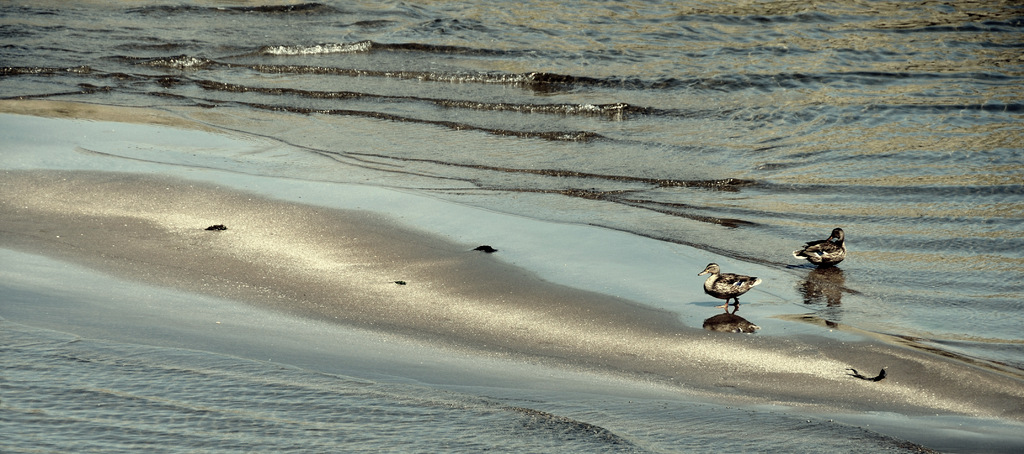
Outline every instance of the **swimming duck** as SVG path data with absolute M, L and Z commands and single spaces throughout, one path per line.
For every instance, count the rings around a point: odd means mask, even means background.
M 721 273 L 719 265 L 715 263 L 710 263 L 698 276 L 711 273 L 704 283 L 704 292 L 713 297 L 726 300 L 725 304 L 716 307 L 722 308 L 727 307 L 731 298 L 738 307 L 738 297 L 763 281 L 760 278 L 729 273 Z
M 793 257 L 805 259 L 814 264 L 820 267 L 824 267 L 833 266 L 841 262 L 846 256 L 847 250 L 845 244 L 845 240 L 844 231 L 840 228 L 835 228 L 828 239 L 809 242 L 805 244 L 803 248 L 793 252 Z

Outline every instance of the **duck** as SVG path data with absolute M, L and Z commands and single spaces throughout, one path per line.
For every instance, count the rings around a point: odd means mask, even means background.
M 719 265 L 715 263 L 710 263 L 698 276 L 708 274 L 712 274 L 704 281 L 704 292 L 709 295 L 721 299 L 725 299 L 725 304 L 715 307 L 722 308 L 727 308 L 729 304 L 729 300 L 732 299 L 737 307 L 739 304 L 738 297 L 763 282 L 760 278 L 730 273 L 721 273 Z
M 806 243 L 802 249 L 793 252 L 794 257 L 800 259 L 805 259 L 811 263 L 820 267 L 831 267 L 841 262 L 846 258 L 847 250 L 845 243 L 845 235 L 843 230 L 837 227 L 833 229 L 829 238 Z

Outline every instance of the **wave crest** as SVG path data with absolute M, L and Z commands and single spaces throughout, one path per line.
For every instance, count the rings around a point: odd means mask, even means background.
M 206 58 L 184 55 L 179 55 L 177 56 L 156 58 L 142 61 L 140 64 L 148 66 L 181 69 L 203 69 L 218 63 L 214 61 Z
M 265 46 L 259 49 L 258 53 L 265 55 L 285 56 L 308 55 L 334 54 L 339 53 L 357 53 L 370 51 L 373 47 L 372 41 L 361 41 L 354 43 L 331 43 L 301 46 L 303 45 L 291 46 L 284 45 L 276 46 Z

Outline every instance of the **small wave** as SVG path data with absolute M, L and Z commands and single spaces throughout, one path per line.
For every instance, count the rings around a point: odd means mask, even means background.
M 543 104 L 497 103 L 404 96 L 382 95 L 344 91 L 333 92 L 325 91 L 314 91 L 286 88 L 278 88 L 254 87 L 207 80 L 195 80 L 197 85 L 207 90 L 233 92 L 254 92 L 273 95 L 292 95 L 318 99 L 349 99 L 353 98 L 403 100 L 425 102 L 448 108 L 494 111 L 507 111 L 523 113 L 532 113 L 595 116 L 604 116 L 620 120 L 631 114 L 654 112 L 653 109 L 636 106 L 625 103 L 595 104 Z
M 92 68 L 88 66 L 78 66 L 76 67 L 59 68 L 47 67 L 0 67 L 0 76 L 35 75 L 53 75 L 65 73 L 80 74 L 91 74 Z
M 550 91 L 564 87 L 585 86 L 628 88 L 642 88 L 647 87 L 668 88 L 663 81 L 654 81 L 646 82 L 636 79 L 625 79 L 611 78 L 605 79 L 536 72 L 519 74 L 511 73 L 441 73 L 425 71 L 396 71 L 374 70 L 320 66 L 248 64 L 230 64 L 235 67 L 246 67 L 263 73 L 281 73 L 342 75 L 356 77 L 378 77 L 404 79 L 434 82 L 496 84 L 526 87 L 538 91 Z M 264 48 L 260 52 L 272 51 L 281 53 L 274 55 L 301 55 L 297 52 L 306 52 L 313 54 L 331 50 L 330 46 L 320 49 L 314 47 L 298 47 L 286 49 L 277 48 Z M 369 48 L 376 49 L 378 45 L 371 42 Z
M 239 14 L 317 14 L 337 13 L 338 10 L 330 6 L 319 3 L 300 3 L 302 4 L 281 5 L 238 6 L 224 7 L 208 7 L 189 5 L 155 5 L 129 9 L 129 13 L 146 15 L 175 14 L 187 14 L 197 12 L 205 12 Z
M 489 49 L 485 49 L 417 43 L 383 43 L 367 40 L 351 43 L 322 43 L 311 45 L 293 45 L 265 46 L 257 50 L 257 54 L 281 56 L 310 55 L 324 54 L 368 52 L 372 51 L 385 52 L 418 52 L 440 54 L 501 55 L 509 53 L 506 51 Z
M 170 57 L 161 57 L 149 59 L 135 59 L 140 61 L 137 64 L 148 66 L 181 69 L 202 69 L 219 64 L 215 61 L 210 59 L 185 55 L 179 55 Z M 131 60 L 136 58 L 127 58 Z
M 510 103 L 488 103 L 471 101 L 449 100 L 435 100 L 436 104 L 445 107 L 495 111 L 508 111 L 524 113 L 542 113 L 572 115 L 584 115 L 605 116 L 621 118 L 628 114 L 648 112 L 650 109 L 631 105 L 626 103 L 598 104 L 532 104 Z
M 373 47 L 372 41 L 361 41 L 359 42 L 350 44 L 346 43 L 320 44 L 309 46 L 264 46 L 257 52 L 260 54 L 278 56 L 315 55 L 345 53 L 358 53 L 370 51 Z
M 465 123 L 421 119 L 390 114 L 381 112 L 344 109 L 319 109 L 280 105 L 238 102 L 238 104 L 257 109 L 270 111 L 287 112 L 310 115 L 312 114 L 327 115 L 354 116 L 409 123 L 417 123 L 441 126 L 460 131 L 466 130 L 473 131 L 479 131 L 495 135 L 528 138 L 533 138 L 556 141 L 584 142 L 604 138 L 600 134 L 588 131 L 525 131 L 489 128 L 481 127 Z

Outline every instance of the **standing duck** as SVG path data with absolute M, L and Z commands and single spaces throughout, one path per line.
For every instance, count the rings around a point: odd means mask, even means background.
M 814 241 L 806 243 L 802 249 L 793 252 L 793 257 L 805 259 L 819 267 L 827 267 L 836 265 L 845 259 L 847 251 L 845 244 L 845 240 L 844 231 L 840 228 L 834 228 L 829 238 L 822 240 Z
M 713 297 L 726 300 L 725 304 L 716 307 L 723 308 L 727 308 L 729 304 L 729 300 L 733 299 L 736 306 L 739 304 L 738 297 L 763 281 L 760 278 L 729 273 L 721 273 L 719 265 L 715 263 L 710 263 L 698 276 L 711 273 L 704 283 L 704 292 Z

